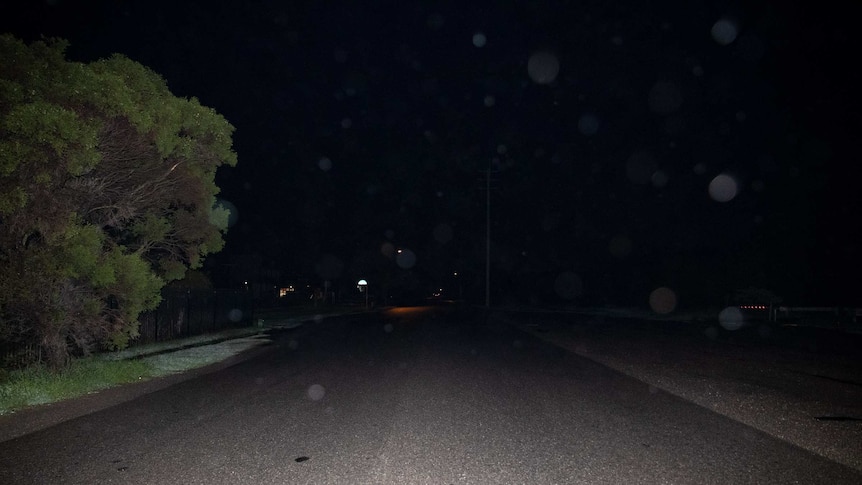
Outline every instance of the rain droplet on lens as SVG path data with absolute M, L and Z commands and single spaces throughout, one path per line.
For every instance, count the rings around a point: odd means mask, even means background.
M 473 35 L 472 40 L 474 46 L 478 48 L 485 46 L 487 39 L 485 35 L 481 32 L 478 32 Z
M 590 136 L 594 135 L 598 132 L 599 128 L 599 122 L 598 118 L 594 115 L 590 114 L 583 114 L 579 119 L 578 124 L 578 128 L 581 133 L 586 136 Z
M 728 330 L 737 330 L 743 327 L 745 322 L 743 313 L 739 308 L 733 307 L 725 307 L 719 314 L 719 322 L 722 327 Z
M 711 37 L 720 45 L 724 46 L 733 42 L 737 38 L 739 28 L 734 20 L 724 17 L 715 22 L 711 29 Z
M 666 187 L 667 183 L 668 183 L 669 179 L 667 175 L 664 171 L 658 170 L 654 172 L 651 178 L 653 186 L 657 188 L 662 188 Z
M 654 312 L 660 314 L 668 314 L 674 311 L 677 304 L 677 300 L 675 292 L 669 288 L 665 287 L 659 287 L 652 291 L 649 297 L 649 305 Z
M 530 56 L 527 67 L 529 76 L 533 81 L 539 84 L 551 84 L 556 78 L 560 69 L 559 61 L 556 55 L 550 52 L 544 51 L 537 51 Z
M 322 399 L 325 394 L 325 389 L 322 385 L 318 384 L 312 384 L 307 391 L 307 394 L 310 399 L 314 401 L 318 401 Z
M 709 194 L 712 199 L 718 202 L 727 202 L 736 197 L 738 190 L 738 184 L 731 175 L 721 174 L 714 178 L 710 183 L 708 189 Z

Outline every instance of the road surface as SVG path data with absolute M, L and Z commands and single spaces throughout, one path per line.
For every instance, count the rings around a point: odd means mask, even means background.
M 0 483 L 248 484 L 418 484 L 777 483 L 862 483 L 862 472 L 831 460 L 519 330 L 513 326 L 472 311 L 435 308 L 403 308 L 381 313 L 330 320 L 277 334 L 267 350 L 244 362 L 0 444 Z

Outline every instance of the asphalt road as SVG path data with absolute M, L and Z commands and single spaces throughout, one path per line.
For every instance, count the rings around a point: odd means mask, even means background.
M 415 308 L 329 320 L 274 335 L 274 343 L 251 359 L 34 433 L 0 443 L 0 483 L 247 484 L 434 484 L 759 483 L 862 483 L 861 472 L 806 450 L 502 323 L 473 313 L 434 308 Z

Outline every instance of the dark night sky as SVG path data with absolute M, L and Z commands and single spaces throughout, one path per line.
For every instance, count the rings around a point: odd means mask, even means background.
M 495 300 L 552 303 L 575 296 L 576 304 L 645 304 L 654 288 L 667 287 L 676 293 L 680 307 L 723 302 L 730 290 L 752 286 L 770 288 L 791 304 L 862 305 L 857 279 L 862 272 L 858 135 L 860 127 L 857 21 L 861 8 L 824 2 L 712 1 L 429 2 L 125 1 L 82 2 L 58 0 L 25 2 L 21 13 L 4 16 L 1 29 L 29 41 L 44 35 L 69 39 L 71 60 L 88 61 L 119 52 L 161 73 L 176 96 L 196 96 L 235 125 L 239 166 L 218 172 L 219 196 L 237 206 L 238 218 L 223 252 L 210 258 L 211 264 L 228 262 L 236 254 L 255 254 L 286 275 L 350 282 L 358 278 L 452 286 L 451 272 L 459 271 L 469 294 L 481 301 L 484 274 L 485 218 L 484 170 L 492 166 L 492 263 Z M 408 248 L 417 258 L 403 270 L 391 250 Z

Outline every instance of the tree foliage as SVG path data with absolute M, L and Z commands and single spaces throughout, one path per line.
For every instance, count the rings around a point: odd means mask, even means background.
M 121 348 L 137 335 L 137 315 L 158 305 L 160 289 L 169 281 L 180 279 L 188 268 L 198 268 L 206 254 L 221 250 L 228 213 L 216 204 L 215 172 L 219 166 L 237 163 L 232 147 L 232 126 L 219 114 L 195 100 L 173 96 L 162 78 L 151 70 L 121 55 L 85 64 L 65 60 L 65 40 L 46 40 L 27 45 L 10 35 L 0 36 L 0 301 L 0 341 L 39 345 L 50 363 L 57 365 L 66 361 L 71 352 L 87 353 L 100 347 Z

